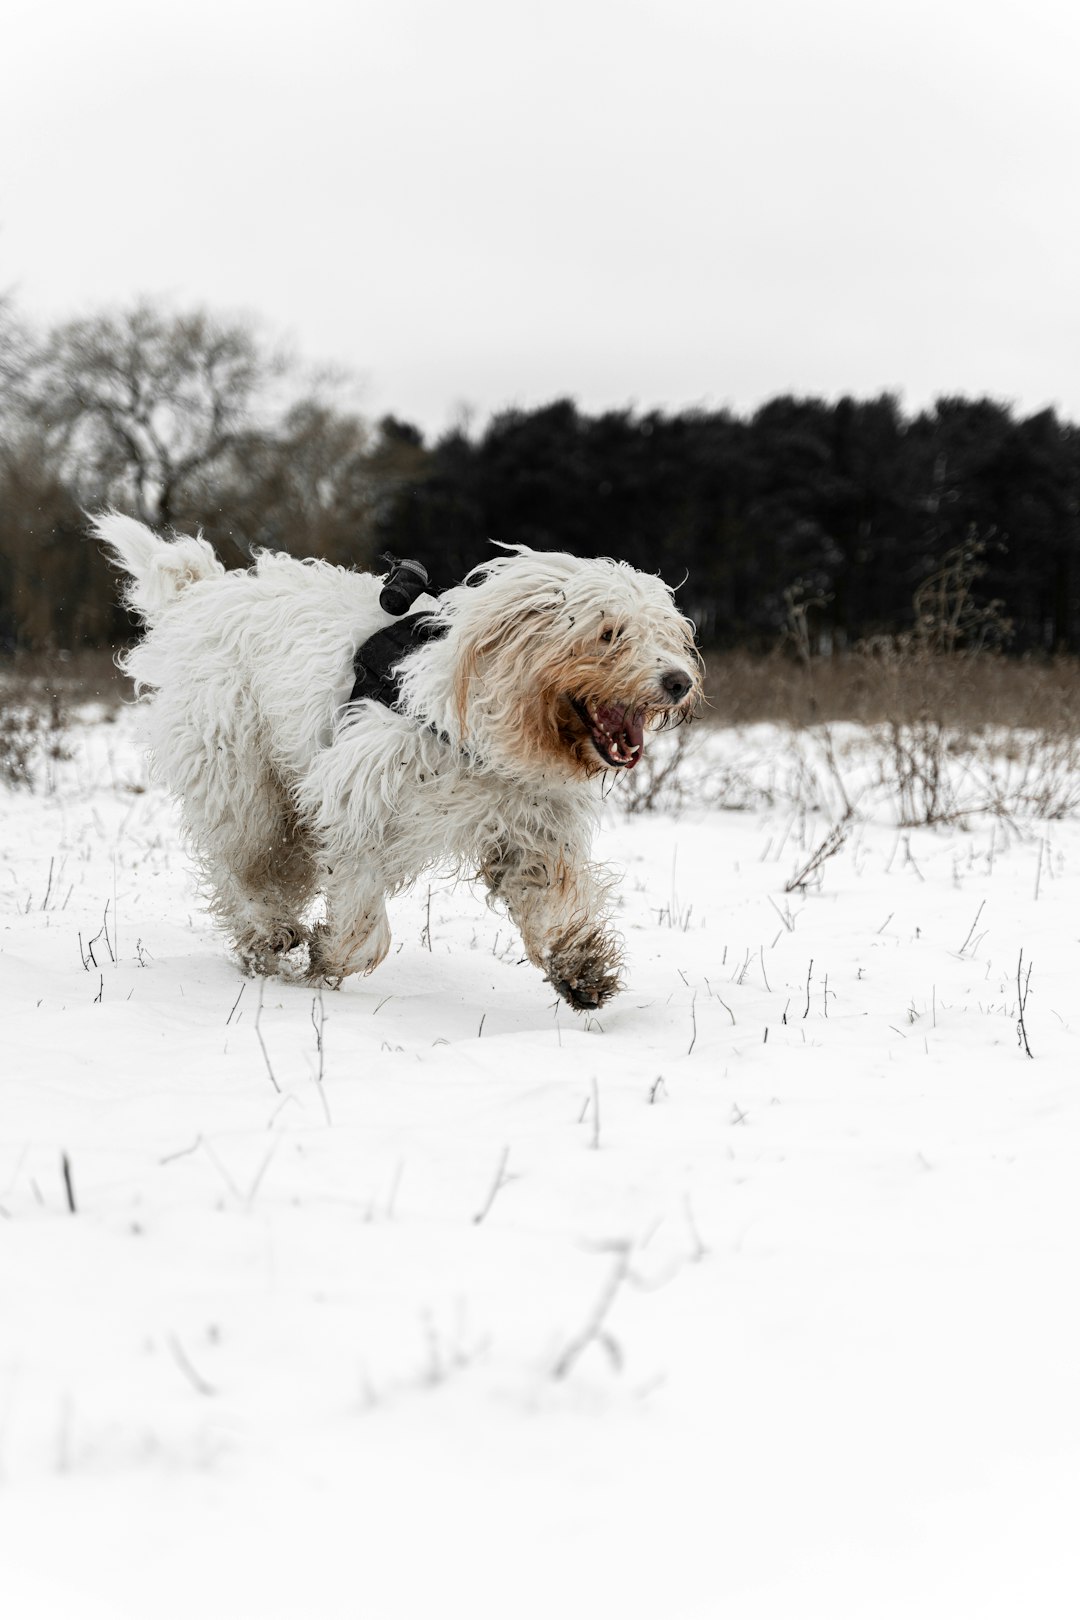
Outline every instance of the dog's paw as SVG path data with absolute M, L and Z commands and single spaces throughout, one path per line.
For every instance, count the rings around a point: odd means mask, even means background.
M 312 982 L 328 984 L 332 988 L 339 988 L 343 979 L 349 976 L 370 974 L 384 959 L 390 947 L 391 938 L 388 924 L 384 914 L 365 930 L 358 930 L 343 940 L 322 923 L 313 930 L 309 950 L 309 976 Z
M 549 961 L 548 978 L 563 1000 L 577 1011 L 594 1013 L 622 989 L 622 984 L 619 976 L 620 960 L 616 945 L 602 936 L 595 936 L 577 950 L 553 952 Z

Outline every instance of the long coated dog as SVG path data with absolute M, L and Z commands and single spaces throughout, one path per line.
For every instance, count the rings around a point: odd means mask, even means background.
M 437 598 L 420 598 L 416 641 L 403 642 L 392 666 L 392 690 L 367 697 L 357 677 L 365 651 L 396 623 L 379 605 L 382 577 L 264 551 L 253 568 L 228 572 L 203 538 L 161 537 L 131 518 L 112 513 L 95 520 L 95 531 L 125 574 L 124 598 L 147 632 L 121 662 L 149 699 L 148 730 L 156 774 L 177 796 L 213 909 L 248 972 L 293 974 L 329 984 L 376 968 L 390 947 L 386 900 L 432 866 L 479 876 L 519 929 L 526 955 L 577 1010 L 595 1010 L 621 987 L 622 953 L 608 920 L 609 876 L 589 860 L 603 778 L 637 766 L 650 729 L 689 717 L 701 694 L 700 664 L 690 626 L 659 579 L 611 561 L 513 547 Z

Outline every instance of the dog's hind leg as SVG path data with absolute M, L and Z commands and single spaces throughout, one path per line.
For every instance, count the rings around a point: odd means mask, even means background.
M 272 974 L 281 971 L 289 951 L 311 940 L 311 931 L 301 919 L 315 892 L 316 866 L 308 838 L 285 803 L 283 795 L 267 794 L 258 814 L 239 825 L 234 822 L 221 823 L 199 843 L 200 863 L 211 892 L 211 910 L 231 937 L 242 966 L 250 973 Z
M 165 733 L 159 719 L 155 753 L 159 772 L 182 801 L 183 816 L 208 895 L 212 914 L 231 938 L 242 966 L 250 973 L 278 973 L 285 955 L 310 937 L 301 917 L 315 894 L 316 866 L 311 842 L 279 778 L 254 747 L 245 748 L 233 729 L 229 734 L 198 732 L 190 724 L 176 724 Z

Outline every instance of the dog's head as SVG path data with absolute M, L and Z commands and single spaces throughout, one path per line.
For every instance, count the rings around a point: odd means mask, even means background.
M 474 571 L 467 585 L 446 593 L 440 604 L 449 629 L 444 646 L 453 688 L 444 693 L 454 714 L 439 721 L 486 758 L 526 770 L 555 767 L 573 776 L 632 769 L 642 757 L 647 731 L 689 719 L 701 696 L 701 665 L 690 622 L 676 610 L 670 588 L 657 578 L 618 563 L 517 548 Z M 422 708 L 421 692 L 413 688 L 410 707 Z

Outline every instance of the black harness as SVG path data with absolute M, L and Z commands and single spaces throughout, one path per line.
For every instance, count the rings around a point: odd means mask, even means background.
M 357 648 L 353 659 L 354 683 L 348 702 L 352 703 L 367 699 L 379 702 L 392 709 L 396 708 L 400 694 L 400 666 L 409 654 L 417 647 L 446 636 L 448 627 L 429 613 L 418 613 L 402 618 L 380 630 Z
M 420 595 L 432 591 L 431 582 L 424 565 L 412 559 L 399 559 L 389 552 L 379 559 L 388 569 L 380 591 L 379 604 L 383 611 L 394 616 L 396 620 L 361 644 L 353 655 L 354 683 L 348 702 L 352 703 L 364 700 L 376 701 L 396 710 L 400 694 L 399 666 L 415 648 L 446 635 L 448 626 L 436 623 L 431 612 L 409 613 L 410 608 Z

